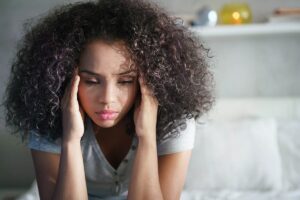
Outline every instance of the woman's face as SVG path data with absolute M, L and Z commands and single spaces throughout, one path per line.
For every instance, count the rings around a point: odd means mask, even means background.
M 83 109 L 95 124 L 103 128 L 109 128 L 114 126 L 124 118 L 133 105 L 135 101 L 138 89 L 137 73 L 134 67 L 130 67 L 131 64 L 126 53 L 123 43 L 117 42 L 110 44 L 104 43 L 103 41 L 97 40 L 88 44 L 81 56 L 79 66 L 80 83 L 79 84 L 78 94 L 80 103 Z

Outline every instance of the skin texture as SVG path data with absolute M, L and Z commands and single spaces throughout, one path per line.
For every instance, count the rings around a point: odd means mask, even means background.
M 95 124 L 101 128 L 96 131 L 105 131 L 103 129 L 112 127 L 120 123 L 121 129 L 125 130 L 125 123 L 122 121 L 135 102 L 138 88 L 137 77 L 137 73 L 134 71 L 126 74 L 118 75 L 118 74 L 130 71 L 128 58 L 124 57 L 124 48 L 122 43 L 113 43 L 112 46 L 101 41 L 96 41 L 88 44 L 81 57 L 79 67 L 79 74 L 81 78 L 78 95 L 82 107 Z M 102 111 L 104 110 L 112 110 L 117 112 L 118 114 L 116 118 L 112 120 L 101 120 L 95 111 Z
M 141 91 L 141 100 L 140 104 L 135 107 L 134 117 L 135 127 L 136 133 L 139 138 L 145 138 L 150 137 L 150 140 L 156 141 L 156 127 L 157 119 L 158 105 L 158 101 L 154 95 L 153 96 L 153 91 L 146 86 L 145 81 L 141 75 L 138 80 L 139 80 L 139 83 Z

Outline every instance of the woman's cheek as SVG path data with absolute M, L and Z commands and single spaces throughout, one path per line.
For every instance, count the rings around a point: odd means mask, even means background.
M 84 91 L 83 87 L 81 83 L 79 83 L 78 90 L 78 94 L 79 100 L 84 100 L 81 98 L 85 95 L 83 95 Z
M 126 97 L 126 101 L 125 99 L 123 100 L 127 102 L 127 104 L 132 105 L 134 104 L 137 98 L 138 91 L 136 86 L 134 86 L 130 88 L 125 92 L 127 93 L 121 96 Z
M 88 105 L 91 104 L 87 101 L 89 101 L 90 97 L 89 93 L 88 88 L 86 88 L 82 83 L 80 86 L 79 84 L 78 92 L 78 96 L 80 103 L 84 110 L 86 110 Z

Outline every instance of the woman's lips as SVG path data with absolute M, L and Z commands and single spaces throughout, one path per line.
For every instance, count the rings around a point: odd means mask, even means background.
M 118 112 L 105 110 L 106 111 L 102 111 L 96 112 L 97 116 L 102 120 L 112 120 L 116 118 L 118 114 Z

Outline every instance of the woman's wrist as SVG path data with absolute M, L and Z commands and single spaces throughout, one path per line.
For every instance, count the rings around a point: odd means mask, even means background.
M 149 132 L 139 135 L 138 136 L 139 143 L 141 143 L 152 144 L 152 143 L 156 144 L 156 133 L 154 132 Z
M 75 144 L 80 144 L 81 138 L 77 137 L 73 137 L 71 138 L 67 136 L 63 136 L 62 139 L 62 144 L 66 145 L 70 144 L 77 145 Z

